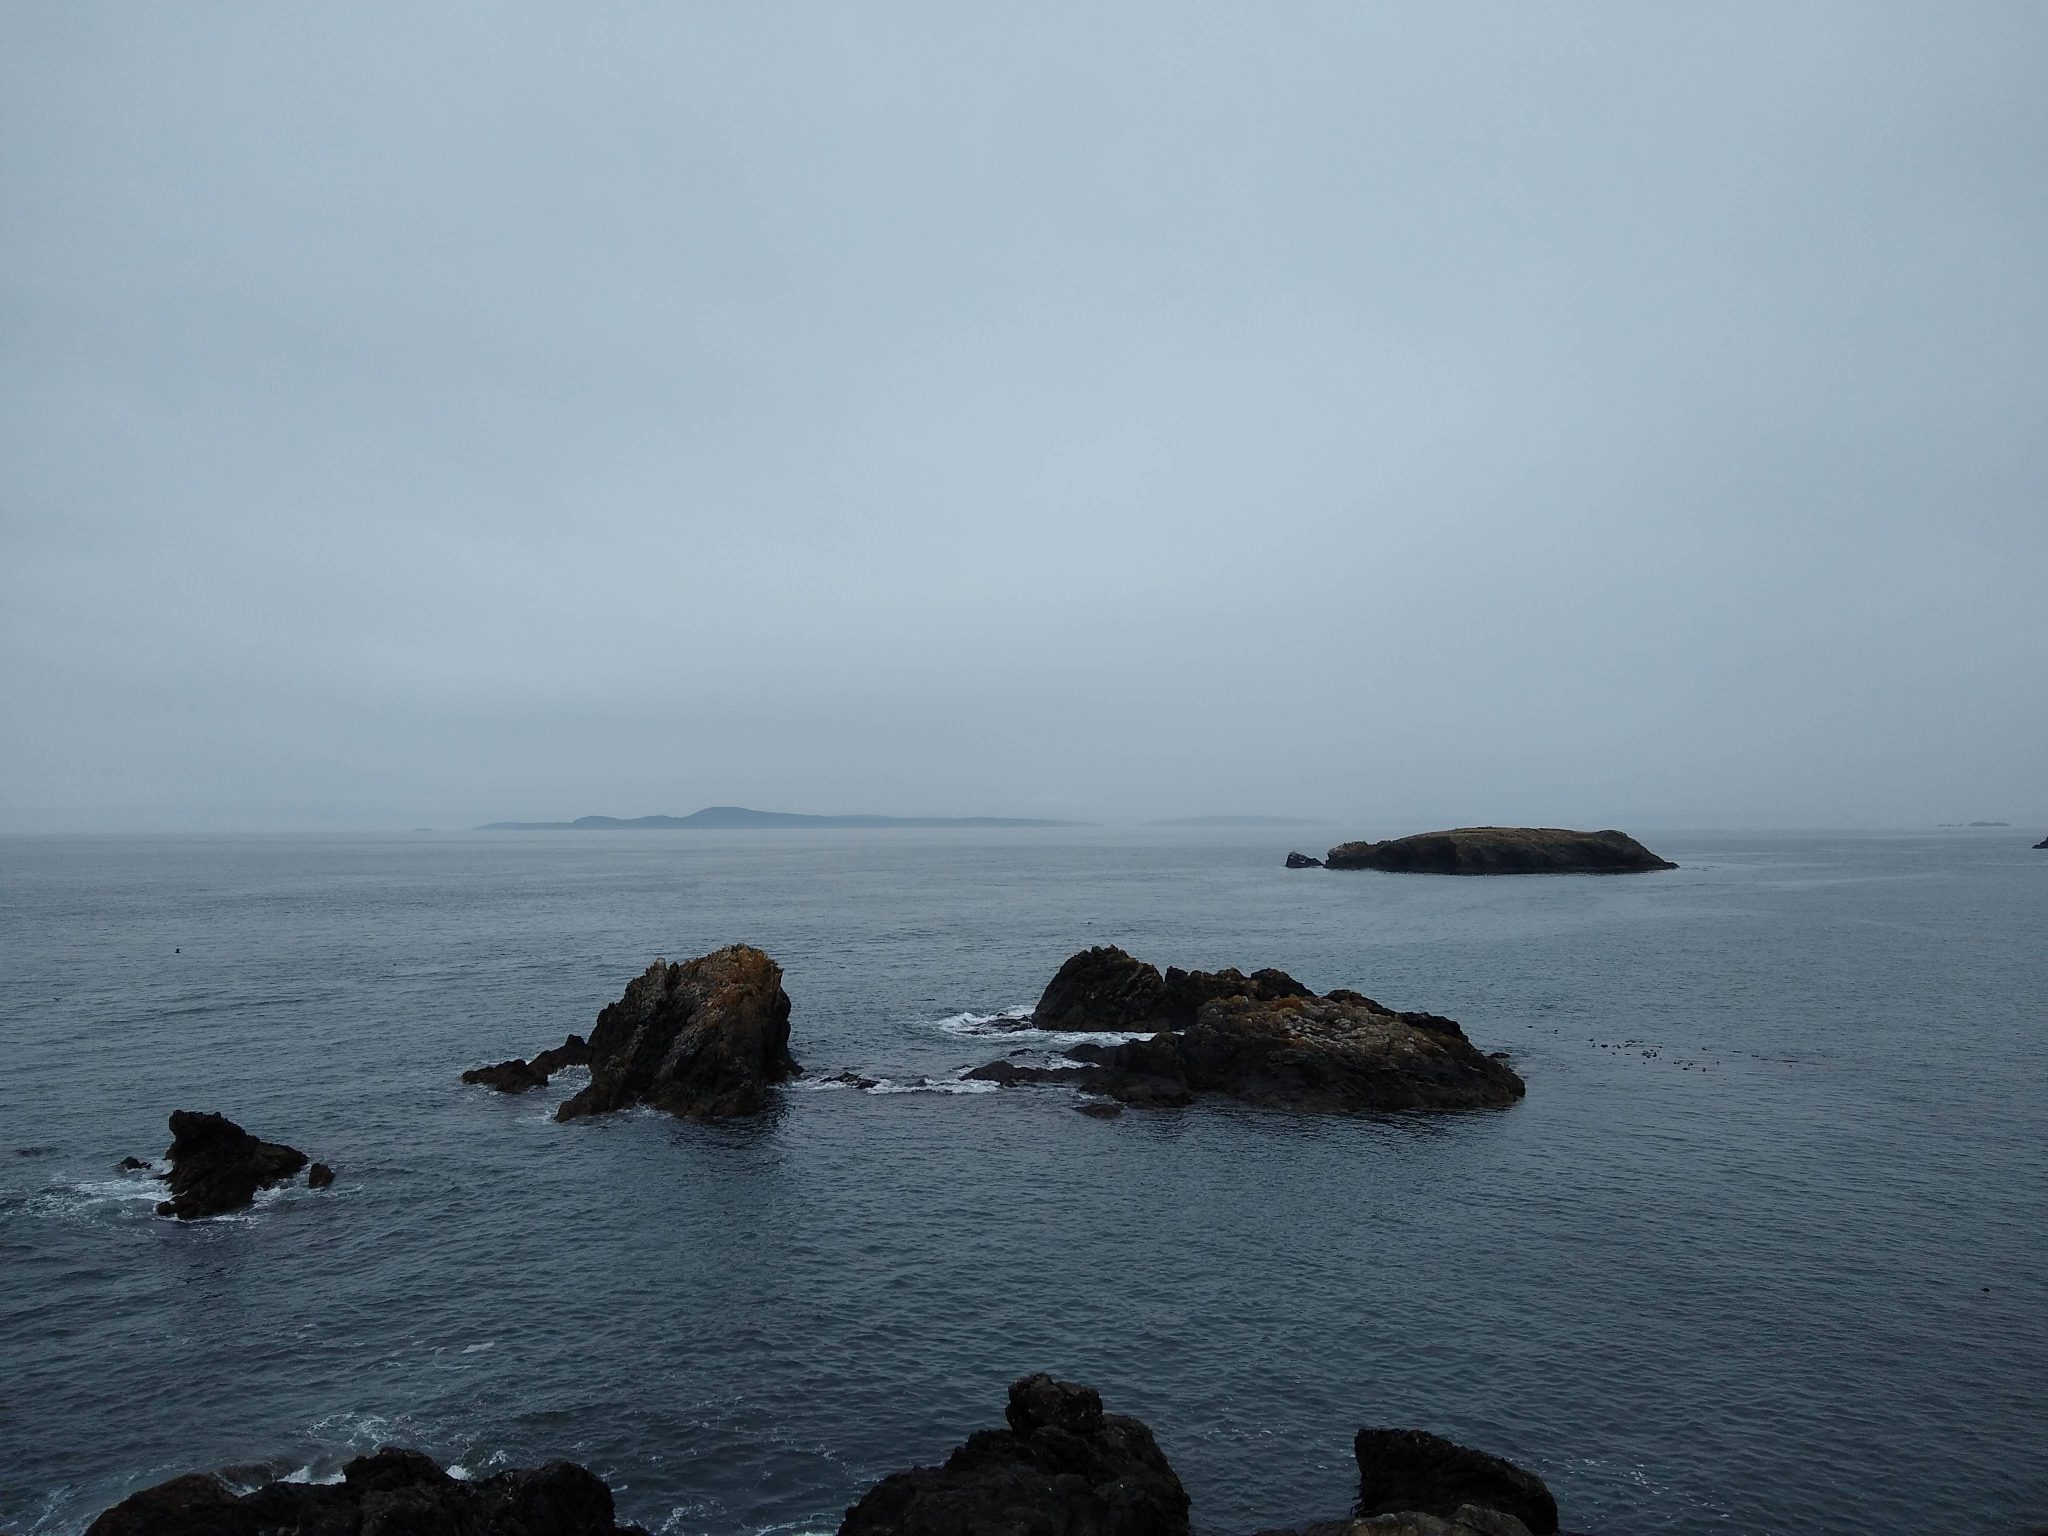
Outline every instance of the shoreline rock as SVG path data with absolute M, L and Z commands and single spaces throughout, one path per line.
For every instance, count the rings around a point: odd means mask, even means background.
M 976 1431 L 938 1467 L 924 1466 L 887 1475 L 844 1513 L 838 1536 L 1188 1536 L 1189 1499 L 1147 1426 L 1134 1418 L 1104 1412 L 1097 1391 L 1041 1373 L 1016 1380 L 1008 1389 L 1007 1428 Z
M 562 1045 L 541 1052 L 531 1059 L 517 1058 L 463 1071 L 461 1081 L 467 1084 L 483 1084 L 505 1093 L 516 1094 L 544 1086 L 555 1072 L 569 1066 L 587 1066 L 590 1060 L 590 1046 L 581 1034 L 570 1034 Z
M 1331 848 L 1326 858 L 1326 868 L 1455 875 L 1556 874 L 1609 874 L 1671 870 L 1679 866 L 1656 855 L 1633 838 L 1618 831 L 1584 832 L 1550 828 L 1470 827 L 1415 835 L 1378 842 L 1348 842 Z
M 268 1536 L 275 1532 L 332 1533 L 362 1532 L 461 1533 L 465 1536 L 647 1536 L 639 1526 L 617 1524 L 611 1489 L 581 1465 L 560 1460 L 536 1469 L 511 1469 L 471 1483 L 453 1477 L 423 1453 L 388 1446 L 349 1461 L 338 1484 L 273 1481 L 238 1495 L 218 1476 L 202 1473 L 180 1476 L 133 1494 L 99 1515 L 85 1536 Z
M 1149 1427 L 1134 1417 L 1105 1412 L 1096 1389 L 1037 1372 L 1008 1387 L 1004 1427 L 974 1431 L 938 1465 L 919 1465 L 883 1476 L 843 1512 L 837 1536 L 1190 1536 L 1190 1499 Z M 389 1445 L 349 1461 L 333 1484 L 271 1480 L 239 1492 L 240 1472 L 186 1474 L 138 1491 L 103 1512 L 87 1527 L 86 1536 L 340 1536 L 350 1532 L 461 1536 L 647 1536 L 641 1527 L 619 1521 L 611 1488 L 587 1468 L 564 1460 L 472 1480 L 454 1477 L 424 1453 Z M 1556 1504 L 1540 1478 L 1510 1462 L 1421 1431 L 1366 1428 L 1353 1441 L 1361 1481 L 1353 1514 L 1264 1536 L 1555 1536 Z
M 1511 1462 L 1421 1430 L 1361 1428 L 1354 1439 L 1354 1454 L 1360 1470 L 1359 1515 L 1366 1516 L 1412 1511 L 1454 1518 L 1462 1506 L 1475 1505 L 1511 1516 L 1535 1536 L 1554 1536 L 1559 1529 L 1556 1502 L 1540 1478 Z
M 759 949 L 735 944 L 682 964 L 654 963 L 601 1012 L 588 1040 L 591 1082 L 559 1107 L 555 1117 L 563 1122 L 641 1104 L 688 1118 L 723 1119 L 753 1114 L 769 1106 L 771 1086 L 798 1075 L 801 1069 L 788 1050 L 790 1005 L 777 964 Z
M 2044 837 L 2043 840 L 2032 846 L 2036 850 L 2048 850 L 2048 837 Z
M 1454 1021 L 1428 1013 L 1395 1011 L 1357 992 L 1340 989 L 1322 997 L 1279 970 L 1164 973 L 1115 947 L 1097 947 L 1071 957 L 1049 985 L 1033 1021 L 1058 1031 L 1150 1033 L 1122 1044 L 1082 1042 L 1064 1054 L 1069 1065 L 1047 1066 L 1002 1059 L 968 1071 L 966 1078 L 1009 1086 L 1052 1083 L 1081 1088 L 1125 1104 L 1174 1108 L 1209 1093 L 1264 1107 L 1330 1112 L 1503 1108 L 1523 1098 L 1527 1086 L 1505 1061 L 1477 1050 Z
M 178 1110 L 168 1117 L 173 1141 L 165 1155 L 171 1167 L 164 1177 L 172 1195 L 156 1207 L 157 1214 L 189 1220 L 247 1208 L 258 1190 L 289 1180 L 308 1164 L 307 1155 L 294 1147 L 262 1141 L 225 1116 L 215 1113 Z
M 1325 867 L 1323 860 L 1295 852 L 1289 852 L 1284 862 L 1286 868 L 1292 870 Z

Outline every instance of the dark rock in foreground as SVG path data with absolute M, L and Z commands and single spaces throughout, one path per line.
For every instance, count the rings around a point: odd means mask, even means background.
M 1357 1432 L 1354 1449 L 1360 1472 L 1359 1515 L 1364 1516 L 1409 1511 L 1453 1517 L 1462 1506 L 1475 1505 L 1513 1516 L 1535 1536 L 1552 1536 L 1559 1529 L 1555 1500 L 1539 1477 L 1505 1460 L 1423 1431 L 1367 1428 Z
M 272 1482 L 239 1496 L 217 1477 L 207 1474 L 184 1475 L 135 1494 L 100 1515 L 87 1530 L 88 1536 L 369 1536 L 643 1536 L 640 1527 L 616 1525 L 611 1492 L 604 1482 L 579 1465 L 559 1461 L 535 1470 L 508 1470 L 474 1483 L 454 1479 L 421 1453 L 390 1447 L 349 1462 L 338 1485 Z
M 167 1152 L 171 1198 L 157 1205 L 157 1213 L 190 1220 L 249 1207 L 258 1189 L 283 1182 L 307 1166 L 307 1155 L 293 1147 L 262 1141 L 220 1114 L 179 1110 L 168 1117 L 174 1141 Z
M 561 1046 L 540 1052 L 532 1059 L 517 1058 L 467 1070 L 461 1075 L 463 1083 L 482 1084 L 503 1092 L 517 1094 L 545 1085 L 556 1071 L 568 1066 L 589 1065 L 591 1048 L 582 1035 L 570 1034 Z
M 680 965 L 657 961 L 600 1014 L 589 1040 L 591 1082 L 557 1109 L 557 1118 L 565 1121 L 641 1103 L 682 1116 L 709 1120 L 756 1113 L 770 1102 L 769 1088 L 800 1072 L 788 1049 L 790 1005 L 777 964 L 757 948 L 736 944 Z
M 847 1511 L 839 1529 L 840 1536 L 1187 1536 L 1189 1500 L 1146 1425 L 1129 1417 L 1105 1413 L 1095 1390 L 1039 1374 L 1018 1381 L 1009 1388 L 1006 1429 L 977 1431 L 939 1467 L 923 1467 L 887 1476 Z
M 1285 860 L 1285 868 L 1292 870 L 1324 867 L 1324 861 L 1298 852 L 1289 852 Z
M 1002 1060 L 972 1070 L 965 1076 L 1006 1086 L 1051 1082 L 1089 1090 L 1128 1104 L 1175 1107 L 1208 1093 L 1268 1107 L 1332 1112 L 1499 1107 L 1519 1101 L 1526 1087 L 1511 1067 L 1475 1048 L 1454 1021 L 1431 1014 L 1398 1012 L 1358 993 L 1341 990 L 1320 997 L 1282 971 L 1161 972 L 1116 948 L 1096 948 L 1070 958 L 1048 988 L 1035 1018 L 1045 1027 L 1069 1031 L 1152 1031 L 1150 1037 L 1113 1045 L 1085 1041 L 1066 1053 L 1073 1066 L 1046 1066 Z
M 1620 831 L 1583 832 L 1546 828 L 1477 827 L 1421 834 L 1379 842 L 1350 842 L 1331 848 L 1326 859 L 1327 868 L 1461 875 L 1491 875 L 1545 873 L 1620 873 L 1665 870 L 1677 868 Z
M 1318 1522 L 1294 1531 L 1267 1531 L 1260 1536 L 1532 1536 L 1527 1527 L 1511 1516 L 1495 1510 L 1467 1504 L 1459 1507 L 1449 1518 L 1414 1510 L 1331 1522 Z

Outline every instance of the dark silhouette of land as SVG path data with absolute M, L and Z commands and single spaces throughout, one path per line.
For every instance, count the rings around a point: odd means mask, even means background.
M 475 829 L 482 831 L 584 831 L 883 828 L 1014 828 L 1078 826 L 1086 823 L 1028 818 L 980 817 L 898 817 L 875 815 L 817 815 L 757 810 L 734 806 L 713 806 L 685 816 L 653 815 L 630 818 L 590 815 L 570 821 L 492 822 Z

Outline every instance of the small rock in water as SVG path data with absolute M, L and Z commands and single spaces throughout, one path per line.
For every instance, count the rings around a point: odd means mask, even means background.
M 1324 861 L 1298 852 L 1290 852 L 1285 858 L 1285 868 L 1292 870 L 1324 867 Z
M 1100 1101 L 1087 1101 L 1074 1106 L 1076 1112 L 1093 1118 L 1104 1119 L 1113 1119 L 1121 1116 L 1124 1108 L 1120 1103 Z
M 166 1154 L 171 1166 L 167 1177 L 173 1197 L 157 1205 L 157 1213 L 187 1220 L 244 1208 L 252 1203 L 257 1190 L 289 1179 L 307 1165 L 307 1156 L 296 1148 L 262 1141 L 220 1114 L 179 1110 L 169 1116 L 173 1142 Z
M 123 1158 L 117 1166 L 117 1171 L 128 1172 L 146 1170 L 153 1166 L 147 1161 L 130 1156 Z
M 330 1187 L 335 1181 L 335 1171 L 326 1163 L 316 1162 L 311 1167 L 308 1173 L 308 1187 L 314 1189 Z

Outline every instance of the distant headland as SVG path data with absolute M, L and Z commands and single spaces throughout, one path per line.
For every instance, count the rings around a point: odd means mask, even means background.
M 900 817 L 877 815 L 818 815 L 758 810 L 734 806 L 712 806 L 685 816 L 655 815 L 626 818 L 590 814 L 571 821 L 493 822 L 474 829 L 480 831 L 595 831 L 872 828 L 1016 828 L 1081 826 L 1085 823 L 1029 818 L 981 817 Z

